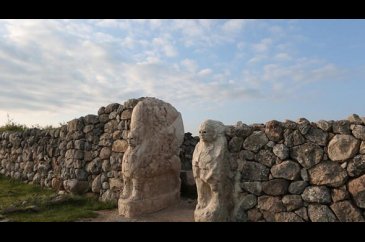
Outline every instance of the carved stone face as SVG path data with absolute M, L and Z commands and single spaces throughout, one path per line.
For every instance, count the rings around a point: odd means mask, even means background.
M 200 126 L 199 135 L 200 139 L 204 142 L 211 142 L 215 140 L 215 132 L 214 127 L 208 125 L 204 123 Z

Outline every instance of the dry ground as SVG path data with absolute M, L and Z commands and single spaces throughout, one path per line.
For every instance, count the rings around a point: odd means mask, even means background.
M 125 218 L 118 215 L 118 209 L 110 210 L 105 210 L 95 211 L 100 215 L 96 218 L 84 219 L 78 221 L 83 222 L 194 222 L 193 215 L 194 210 L 196 205 L 196 201 L 191 199 L 182 199 L 179 204 L 165 209 L 157 212 L 141 216 L 137 218 Z

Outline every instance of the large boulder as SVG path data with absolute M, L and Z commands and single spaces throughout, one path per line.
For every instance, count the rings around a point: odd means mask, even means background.
M 331 140 L 329 143 L 328 148 L 328 154 L 329 158 L 333 161 L 344 161 L 351 158 L 355 156 L 355 154 L 359 151 L 360 141 L 352 136 L 344 134 L 339 134 L 341 135 L 335 135 Z
M 324 161 L 309 169 L 309 172 L 310 182 L 315 185 L 325 185 L 333 187 L 338 187 L 343 185 L 346 181 L 348 176 L 347 177 L 347 173 L 337 162 L 329 161 Z
M 309 168 L 317 164 L 322 160 L 323 154 L 323 149 L 319 146 L 312 143 L 306 143 L 301 145 L 293 147 L 291 150 L 290 155 L 293 159 L 297 160 L 304 168 Z

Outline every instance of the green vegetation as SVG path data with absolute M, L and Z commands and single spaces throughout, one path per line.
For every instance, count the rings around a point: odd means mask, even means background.
M 10 118 L 9 114 L 7 114 L 7 120 L 5 124 L 1 126 L 0 127 L 0 132 L 9 131 L 15 131 L 13 132 L 19 131 L 23 131 L 27 129 L 34 128 L 36 128 L 44 130 L 49 130 L 53 129 L 58 128 L 51 125 L 41 126 L 39 124 L 33 125 L 30 127 L 24 124 L 20 124 L 13 121 L 14 120 Z M 59 127 L 62 127 L 60 126 L 65 125 L 65 123 L 59 123 Z
M 7 116 L 7 121 L 4 126 L 0 126 L 0 132 L 9 131 L 23 131 L 28 128 L 27 127 L 27 126 L 23 124 L 19 124 L 15 122 L 11 119 L 10 118 L 8 114 Z
M 75 221 L 82 218 L 95 217 L 98 215 L 93 211 L 98 210 L 117 208 L 115 203 L 103 203 L 98 201 L 96 197 L 92 196 L 59 195 L 57 195 L 54 191 L 34 185 L 25 184 L 19 181 L 11 180 L 0 175 L 0 218 L 4 217 L 10 221 L 27 222 L 58 222 Z

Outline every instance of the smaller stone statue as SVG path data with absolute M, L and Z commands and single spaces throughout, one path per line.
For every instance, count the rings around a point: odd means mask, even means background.
M 193 155 L 193 172 L 197 187 L 198 196 L 198 200 L 196 208 L 194 212 L 194 217 L 195 221 L 204 221 L 208 222 L 223 221 L 231 221 L 231 215 L 233 208 L 233 201 L 232 197 L 233 187 L 231 179 L 229 177 L 230 170 L 229 157 L 227 146 L 227 141 L 225 135 L 225 125 L 219 121 L 207 120 L 200 125 L 199 133 L 200 141 L 196 146 Z

